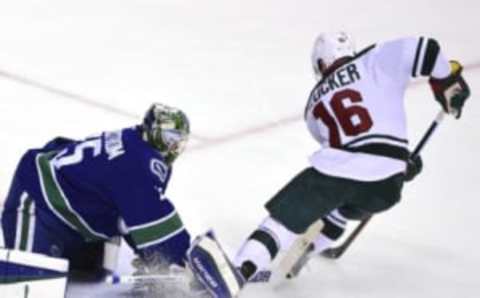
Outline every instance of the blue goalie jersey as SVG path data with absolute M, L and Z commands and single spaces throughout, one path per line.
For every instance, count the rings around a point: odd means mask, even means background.
M 171 174 L 171 167 L 166 164 L 161 154 L 142 139 L 140 126 L 113 132 L 105 132 L 98 136 L 88 138 L 82 141 L 77 141 L 60 138 L 54 139 L 42 148 L 28 151 L 24 157 L 17 171 L 21 171 L 22 164 L 26 164 L 36 173 L 23 175 L 26 191 L 35 199 L 36 207 L 46 210 L 75 232 L 81 235 L 85 241 L 103 241 L 113 236 L 123 235 L 136 252 L 145 255 L 151 252 L 160 252 L 168 261 L 183 264 L 183 259 L 190 243 L 190 238 L 172 203 L 164 196 Z

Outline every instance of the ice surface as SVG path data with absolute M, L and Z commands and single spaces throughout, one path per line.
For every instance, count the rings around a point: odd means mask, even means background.
M 480 258 L 478 224 L 480 198 L 477 184 L 480 179 L 478 151 L 480 144 L 479 130 L 480 108 L 476 90 L 480 83 L 480 46 L 477 36 L 479 3 L 469 0 L 367 1 L 283 1 L 157 0 L 49 1 L 18 0 L 0 2 L 0 139 L 4 160 L 0 172 L 0 193 L 6 194 L 16 162 L 26 148 L 37 146 L 56 135 L 80 137 L 102 130 L 129 126 L 139 121 L 143 112 L 153 100 L 180 106 L 191 118 L 193 134 L 190 150 L 178 160 L 168 194 L 175 202 L 183 219 L 194 235 L 214 226 L 220 239 L 232 254 L 264 215 L 263 203 L 300 170 L 307 165 L 307 156 L 316 148 L 301 120 L 304 104 L 313 82 L 309 54 L 314 37 L 319 31 L 345 29 L 355 36 L 360 47 L 382 40 L 407 35 L 426 35 L 436 37 L 442 44 L 446 54 L 467 64 L 465 75 L 474 92 L 461 121 L 446 119 L 424 151 L 425 172 L 405 189 L 402 203 L 390 212 L 375 218 L 349 252 L 339 261 L 314 260 L 300 278 L 277 289 L 258 285 L 247 288 L 243 297 L 320 297 L 324 298 L 397 297 L 474 298 L 480 290 Z M 406 95 L 411 141 L 415 144 L 438 110 L 425 83 L 413 84 Z M 106 297 L 101 287 L 76 287 L 69 290 L 69 297 Z M 129 255 L 125 250 L 121 269 L 127 273 Z

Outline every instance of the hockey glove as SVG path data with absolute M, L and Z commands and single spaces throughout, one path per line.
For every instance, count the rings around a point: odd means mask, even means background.
M 416 156 L 408 159 L 407 162 L 407 167 L 406 169 L 404 181 L 408 182 L 412 180 L 422 171 L 423 167 L 423 162 L 420 156 L 418 155 Z
M 440 104 L 446 113 L 454 115 L 457 119 L 460 118 L 463 105 L 470 95 L 470 91 L 468 86 L 461 74 L 463 69 L 462 65 L 456 61 L 450 61 L 451 73 L 448 77 L 441 79 L 430 78 L 429 83 L 436 99 Z

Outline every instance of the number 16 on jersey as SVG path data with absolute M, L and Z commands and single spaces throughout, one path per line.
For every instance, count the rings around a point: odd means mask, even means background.
M 363 99 L 361 95 L 358 91 L 351 89 L 347 89 L 336 92 L 331 98 L 329 105 L 331 112 L 328 110 L 325 103 L 321 101 L 315 104 L 313 111 L 313 115 L 316 119 L 320 119 L 324 125 L 328 128 L 329 133 L 328 137 L 331 147 L 337 148 L 342 146 L 340 135 L 340 127 L 346 136 L 356 136 L 362 133 L 369 131 L 373 125 L 373 121 L 367 109 L 361 105 Z

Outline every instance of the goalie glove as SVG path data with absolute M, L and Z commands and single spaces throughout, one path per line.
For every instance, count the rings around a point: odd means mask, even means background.
M 446 113 L 454 115 L 457 119 L 460 118 L 463 105 L 470 95 L 470 91 L 468 86 L 461 74 L 463 69 L 462 65 L 456 61 L 450 61 L 451 73 L 448 77 L 441 79 L 430 78 L 429 83 L 436 99 L 440 104 Z

